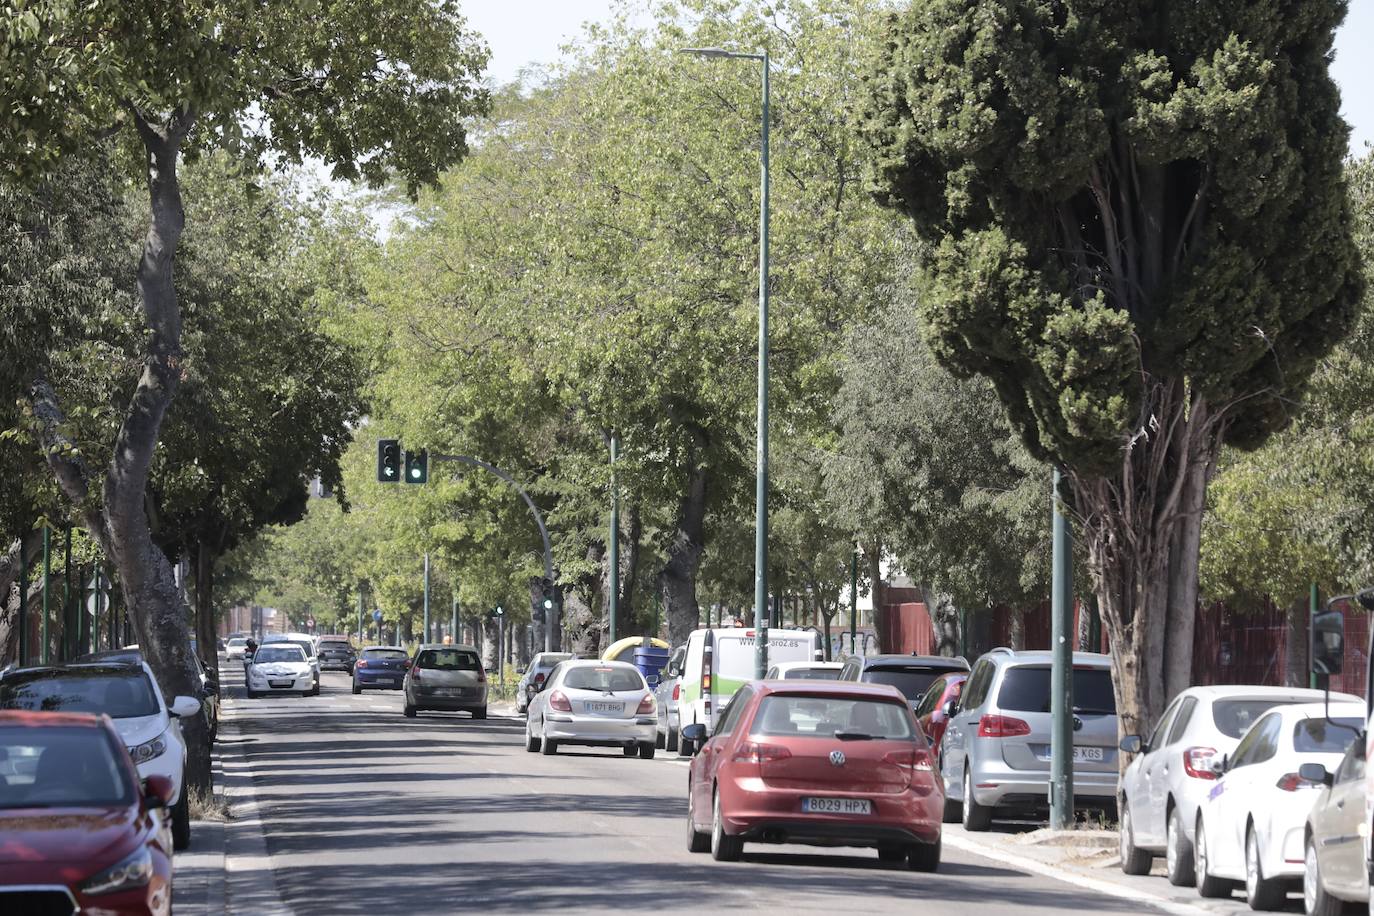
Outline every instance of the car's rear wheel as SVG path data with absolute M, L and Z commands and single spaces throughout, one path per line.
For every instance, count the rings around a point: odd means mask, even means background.
M 546 737 L 542 739 L 540 750 L 542 755 L 549 756 L 557 753 L 557 742 Z
M 1196 826 L 1194 842 L 1194 864 L 1196 885 L 1199 895 L 1205 898 L 1219 898 L 1230 897 L 1232 884 L 1229 880 L 1214 877 L 1209 873 L 1207 840 L 1204 820 L 1200 816 Z
M 966 768 L 964 774 L 964 797 L 962 805 L 962 824 L 965 830 L 972 832 L 979 832 L 988 830 L 991 824 L 992 816 L 992 808 L 977 803 L 973 795 L 973 784 L 970 770 Z
M 941 841 L 937 839 L 934 844 L 918 844 L 910 849 L 908 853 L 908 866 L 910 870 L 930 873 L 938 870 L 941 859 Z
M 183 784 L 180 797 L 173 807 L 171 812 L 173 847 L 175 851 L 181 851 L 189 848 L 191 837 L 191 829 L 189 813 L 189 787 Z
M 352 685 L 352 694 L 357 695 L 361 694 L 362 689 L 355 680 Z
M 1260 855 L 1258 835 L 1252 826 L 1247 832 L 1245 855 L 1246 869 L 1246 890 L 1248 903 L 1252 910 L 1275 910 L 1281 907 L 1286 899 L 1286 889 L 1283 883 L 1278 880 L 1264 877 Z
M 656 748 L 654 742 L 644 742 L 639 745 L 639 756 L 643 759 L 654 759 Z
M 724 829 L 719 793 L 713 793 L 713 818 L 711 838 L 711 853 L 713 858 L 718 861 L 738 861 L 742 853 L 743 841 L 738 837 L 727 834 Z
M 1170 809 L 1166 830 L 1166 860 L 1168 881 L 1175 886 L 1191 886 L 1195 883 L 1194 866 L 1194 855 L 1191 842 L 1187 838 L 1179 809 L 1176 805 Z
M 1315 845 L 1309 836 L 1306 844 L 1303 886 L 1304 905 L 1306 916 L 1340 916 L 1344 909 L 1344 904 L 1339 900 L 1326 893 L 1321 883 Z
M 639 751 L 639 746 L 636 744 L 631 744 L 622 748 L 623 754 L 626 757 L 634 757 L 638 755 Z
M 654 744 L 656 749 L 665 749 L 666 743 L 666 736 L 662 733 L 656 732 L 655 740 Z
M 1126 875 L 1147 875 L 1151 869 L 1153 860 L 1152 854 L 1138 848 L 1135 843 L 1131 800 L 1127 799 L 1122 809 L 1119 831 L 1119 846 L 1121 869 Z
M 525 747 L 527 752 L 533 753 L 539 751 L 541 743 L 539 738 L 535 737 L 527 721 L 526 734 L 526 740 Z
M 665 737 L 665 742 L 664 749 L 668 752 L 677 752 L 679 749 L 679 736 L 677 730 L 670 728 Z
M 417 708 L 413 705 L 409 703 L 406 703 L 403 708 L 403 716 L 410 718 L 414 718 L 417 713 Z
M 905 847 L 889 845 L 880 845 L 877 850 L 879 860 L 886 863 L 900 863 L 905 861 L 909 852 Z
M 688 807 L 687 818 L 688 829 L 687 840 L 688 851 L 694 853 L 705 853 L 711 848 L 711 837 L 709 833 L 701 832 L 696 829 L 693 798 L 694 794 L 689 777 Z
M 483 720 L 487 718 L 487 708 L 486 706 L 473 710 L 471 714 L 473 719 Z

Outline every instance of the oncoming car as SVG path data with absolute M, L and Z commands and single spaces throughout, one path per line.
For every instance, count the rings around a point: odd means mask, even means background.
M 630 663 L 585 660 L 560 662 L 530 704 L 526 721 L 526 750 L 551 755 L 562 745 L 575 745 L 622 748 L 626 756 L 654 757 L 657 718 L 654 698 L 641 672 Z
M 297 644 L 280 642 L 261 646 L 255 654 L 248 668 L 247 694 L 250 699 L 273 693 L 299 693 L 303 695 L 319 695 L 319 686 L 305 653 Z

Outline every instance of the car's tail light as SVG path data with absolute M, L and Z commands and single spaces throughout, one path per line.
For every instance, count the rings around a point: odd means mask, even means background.
M 479 667 L 477 671 L 477 675 L 476 680 L 480 683 L 484 683 L 486 679 L 485 673 L 483 669 Z
M 672 700 L 677 701 L 680 699 L 680 682 L 674 684 L 672 695 Z
M 1277 789 L 1287 792 L 1294 792 L 1301 789 L 1320 788 L 1323 783 L 1314 783 L 1303 779 L 1298 772 L 1289 772 L 1280 777 L 1276 784 Z
M 537 684 L 542 684 L 546 678 L 545 673 L 542 672 L 535 674 L 534 681 Z
M 711 676 L 708 672 L 702 675 L 702 689 L 703 693 L 709 693 L 711 689 Z
M 734 762 L 755 763 L 762 763 L 766 761 L 777 761 L 791 758 L 791 753 L 786 747 L 760 742 L 749 741 L 741 745 L 733 757 Z
M 650 715 L 656 713 L 656 706 L 652 694 L 646 694 L 640 702 L 635 715 Z
M 358 659 L 356 663 L 355 667 L 360 668 L 367 668 L 368 664 L 366 659 Z
M 556 690 L 550 695 L 549 702 L 550 708 L 557 711 L 566 712 L 572 712 L 571 704 L 567 696 L 560 690 Z
M 985 715 L 980 718 L 976 737 L 985 738 L 1003 738 L 1029 735 L 1031 731 L 1030 726 L 1025 721 L 1011 717 L 996 715 Z
M 421 680 L 421 669 L 417 667 L 410 668 L 411 679 L 416 681 Z
M 1216 780 L 1216 774 L 1211 770 L 1212 761 L 1216 753 L 1215 748 L 1205 747 L 1191 747 L 1183 750 L 1183 763 L 1186 775 L 1193 778 L 1208 780 Z

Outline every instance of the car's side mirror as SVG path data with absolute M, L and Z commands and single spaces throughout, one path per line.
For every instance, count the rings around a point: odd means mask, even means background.
M 943 715 L 947 718 L 953 717 L 957 709 L 957 704 L 956 700 L 953 699 L 946 701 L 942 709 Z
M 690 743 L 694 756 L 702 748 L 708 737 L 707 731 L 705 725 L 698 723 L 693 723 L 682 728 L 680 734 L 681 739 Z
M 1141 738 L 1137 735 L 1127 735 L 1122 738 L 1119 743 L 1119 749 L 1128 754 L 1137 754 L 1141 752 L 1143 745 Z
M 145 809 L 166 808 L 171 805 L 174 792 L 174 785 L 169 777 L 154 774 L 147 777 L 142 783 L 143 797 L 143 802 Z
M 1311 656 L 1311 672 L 1317 675 L 1333 675 L 1342 673 L 1344 657 L 1344 619 L 1341 611 L 1330 610 L 1312 615 L 1310 636 Z
M 1213 761 L 1210 768 L 1212 773 L 1218 777 L 1223 775 L 1230 769 L 1230 764 L 1229 755 L 1223 755 L 1222 759 Z
M 1298 772 L 1299 777 L 1305 782 L 1329 786 L 1333 785 L 1333 776 L 1321 763 L 1305 763 L 1300 766 Z
M 182 695 L 175 698 L 169 710 L 172 715 L 179 718 L 185 718 L 197 715 L 201 710 L 201 701 L 193 697 Z
M 515 673 L 522 675 L 528 670 L 523 666 L 516 666 Z

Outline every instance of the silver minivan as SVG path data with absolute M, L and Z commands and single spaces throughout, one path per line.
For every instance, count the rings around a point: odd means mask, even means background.
M 1042 816 L 1049 804 L 1051 710 L 1050 703 L 1051 652 L 997 648 L 979 658 L 952 710 L 940 750 L 940 768 L 946 789 L 946 820 L 961 820 L 966 830 L 987 830 L 995 811 L 1016 815 Z M 1073 653 L 1074 729 L 1074 802 L 1076 808 L 1114 810 L 1118 775 L 1118 724 L 1108 655 L 1089 653 Z
M 403 688 L 405 693 L 403 712 L 406 717 L 413 717 L 422 710 L 468 711 L 474 719 L 485 719 L 487 715 L 487 680 L 478 652 L 474 647 L 458 645 L 424 645 L 419 647 L 405 676 Z

